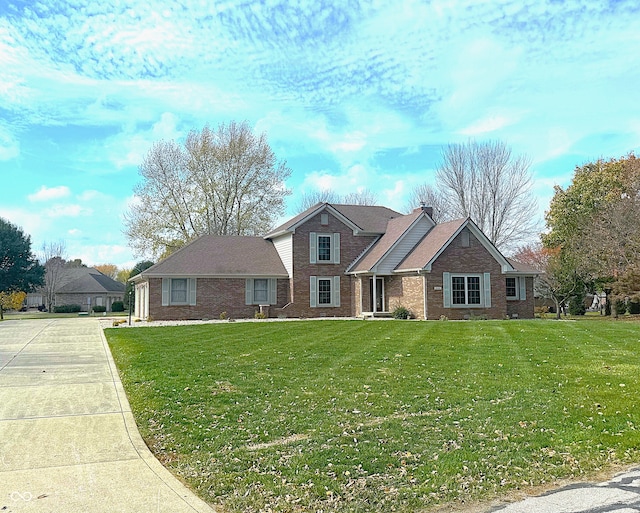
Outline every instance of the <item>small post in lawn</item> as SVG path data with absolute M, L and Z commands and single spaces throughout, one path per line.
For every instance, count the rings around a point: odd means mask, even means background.
M 131 326 L 132 305 L 132 296 L 133 290 L 129 290 L 129 302 L 128 300 L 129 306 L 128 325 Z

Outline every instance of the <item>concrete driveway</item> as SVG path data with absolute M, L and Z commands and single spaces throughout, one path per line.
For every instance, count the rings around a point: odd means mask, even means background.
M 129 512 L 133 513 L 150 512 L 214 512 L 211 508 L 187 489 L 154 458 L 140 437 L 98 319 L 29 320 L 7 321 L 0 323 L 0 512 Z

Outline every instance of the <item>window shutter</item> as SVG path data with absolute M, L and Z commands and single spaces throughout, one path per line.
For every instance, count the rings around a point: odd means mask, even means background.
M 254 280 L 250 278 L 247 278 L 245 284 L 245 305 L 249 305 L 253 304 L 253 288 L 254 284 L 253 282 Z
M 310 276 L 310 307 L 316 307 L 317 305 L 317 277 L 315 276 Z
M 340 276 L 334 276 L 333 280 L 332 299 L 332 306 L 336 307 L 340 307 Z
M 316 263 L 317 255 L 317 236 L 315 232 L 311 232 L 309 236 L 310 250 L 310 263 L 314 264 Z
M 484 307 L 486 308 L 490 308 L 491 306 L 491 278 L 490 273 L 484 273 Z
M 273 278 L 269 280 L 269 304 L 273 305 L 277 304 L 277 279 Z
M 518 277 L 519 285 L 519 299 L 522 300 L 526 300 L 526 278 L 524 277 Z
M 334 233 L 333 236 L 333 263 L 339 264 L 340 262 L 340 233 Z
M 451 280 L 449 272 L 443 272 L 443 308 L 451 308 Z
M 195 278 L 191 278 L 188 281 L 189 306 L 195 306 L 196 304 L 196 280 Z
M 168 278 L 162 278 L 162 306 L 167 306 L 169 305 L 170 293 L 170 279 Z

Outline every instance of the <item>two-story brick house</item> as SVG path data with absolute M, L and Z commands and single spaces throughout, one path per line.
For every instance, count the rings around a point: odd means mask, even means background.
M 293 218 L 263 237 L 227 236 L 202 236 L 134 278 L 136 297 L 136 315 L 141 318 L 164 319 L 213 319 L 225 316 L 234 318 L 253 317 L 257 310 L 271 317 L 344 317 L 387 314 L 398 306 L 405 306 L 416 318 L 425 319 L 461 319 L 482 316 L 489 318 L 533 317 L 533 281 L 536 271 L 505 258 L 469 218 L 436 224 L 431 217 L 431 210 L 422 206 L 406 216 L 382 206 L 335 205 L 322 202 Z

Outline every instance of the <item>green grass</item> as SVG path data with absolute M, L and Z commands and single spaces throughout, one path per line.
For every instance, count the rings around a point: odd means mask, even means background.
M 616 464 L 640 461 L 640 331 L 638 323 L 589 321 L 530 321 L 424 322 L 396 321 L 309 321 L 266 323 L 238 323 L 139 329 L 108 329 L 106 333 L 143 438 L 163 463 L 195 489 L 202 498 L 229 511 L 329 512 L 414 511 L 453 501 L 477 501 L 569 477 L 584 476 Z

